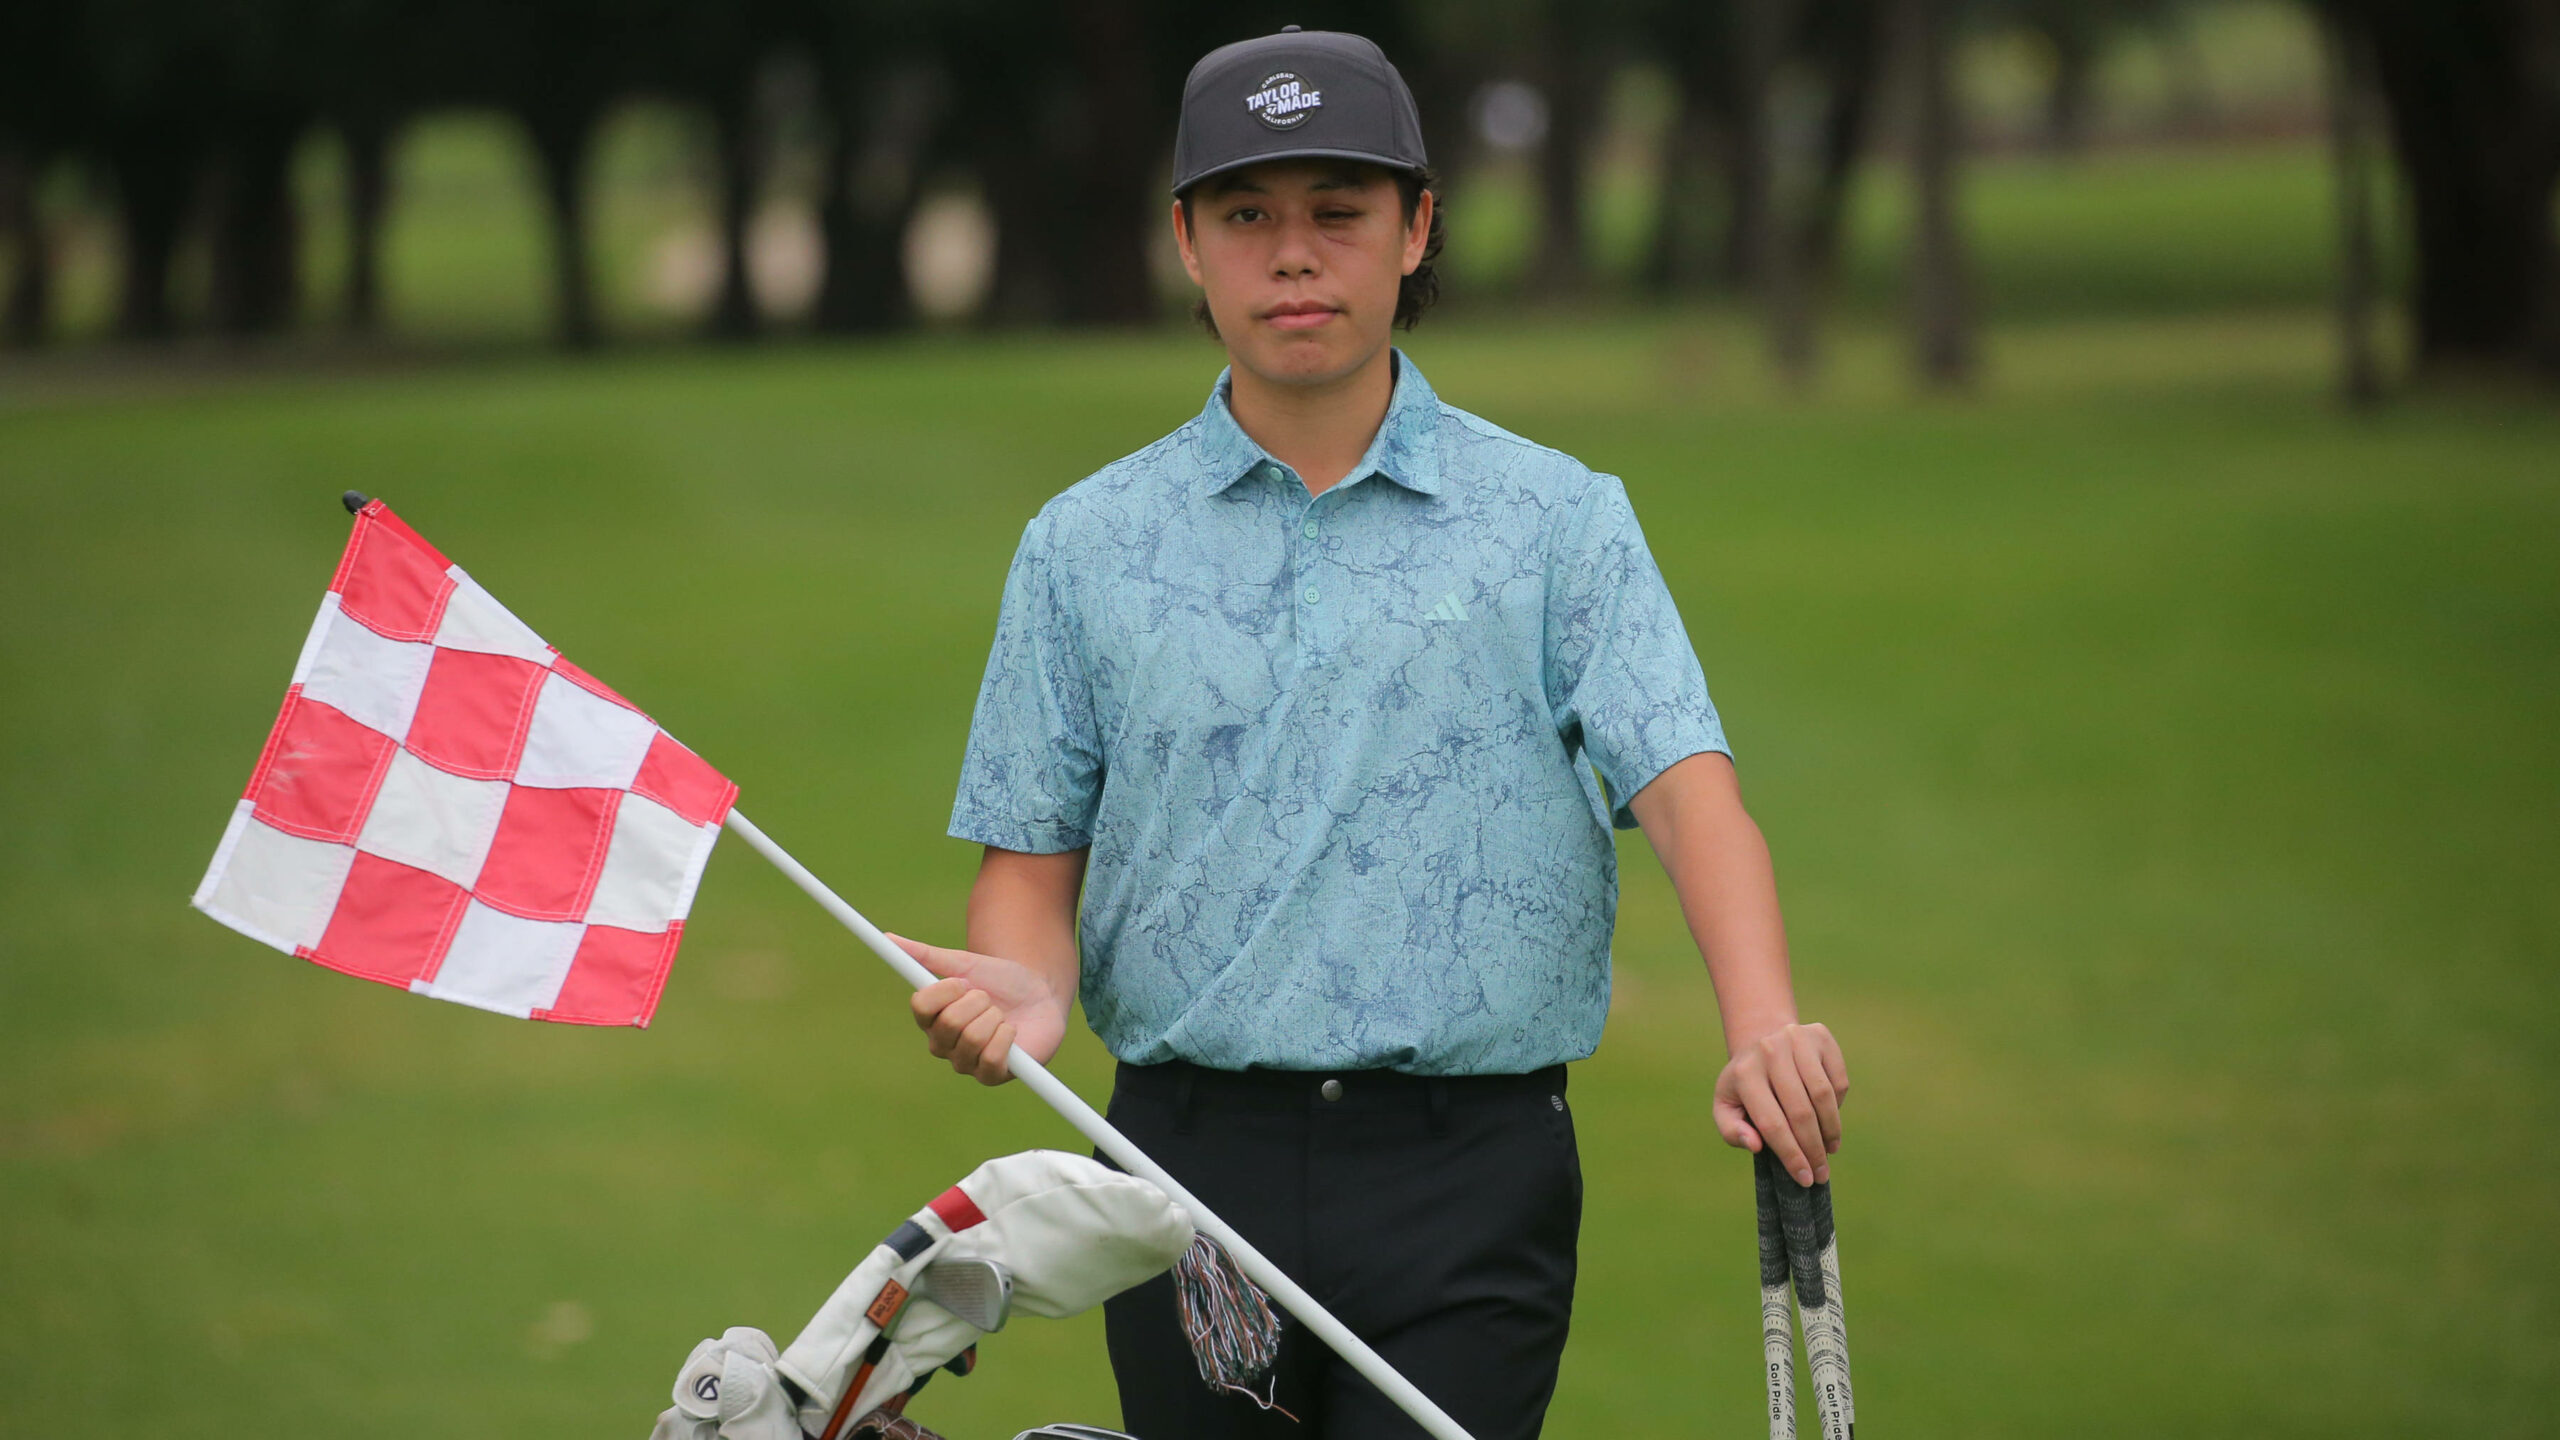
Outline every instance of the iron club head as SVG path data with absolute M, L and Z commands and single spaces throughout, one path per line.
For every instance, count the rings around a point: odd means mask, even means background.
M 1008 1316 L 1012 1287 L 1011 1274 L 998 1262 L 981 1259 L 956 1259 L 936 1262 L 925 1267 L 916 1288 L 916 1294 L 931 1301 L 980 1331 L 991 1333 L 1001 1330 Z

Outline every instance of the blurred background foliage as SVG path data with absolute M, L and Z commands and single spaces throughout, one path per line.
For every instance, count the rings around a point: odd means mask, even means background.
M 468 339 L 886 332 L 925 323 L 1134 324 L 1179 312 L 1162 195 L 1182 74 L 1210 46 L 1289 22 L 1366 31 L 1397 57 L 1417 93 L 1454 227 L 1455 304 L 1729 295 L 1758 306 L 1785 371 L 1810 376 L 1826 309 L 1908 310 L 1924 378 L 1963 384 L 1976 314 L 2337 301 L 2350 390 L 2375 390 L 2383 304 L 2403 296 L 2407 360 L 2432 370 L 2546 372 L 2560 355 L 2553 188 L 2560 179 L 2560 21 L 2548 0 L 1416 0 L 1207 7 L 1141 0 L 1034 6 L 995 0 L 63 0 L 9 7 L 0 21 L 0 201 L 10 342 L 324 330 Z

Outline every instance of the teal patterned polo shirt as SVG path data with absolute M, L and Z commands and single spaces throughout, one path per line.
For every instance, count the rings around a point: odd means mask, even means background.
M 1398 349 L 1391 404 L 1367 454 L 1320 497 L 1235 423 L 1224 370 L 1197 418 L 1053 497 L 1026 526 L 1011 566 L 961 768 L 949 834 L 1009 850 L 1049 854 L 1090 845 L 1079 923 L 1082 1003 L 1090 1025 L 1120 1060 L 1310 1070 L 1380 1067 L 1443 1075 L 1521 1072 L 1592 1053 L 1605 1020 L 1618 881 L 1611 830 L 1636 824 L 1624 800 L 1688 754 L 1729 751 L 1696 655 L 1619 480 L 1442 402 Z

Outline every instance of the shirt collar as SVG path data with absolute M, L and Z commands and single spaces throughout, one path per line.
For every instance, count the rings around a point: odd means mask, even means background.
M 1437 399 L 1415 363 L 1397 347 L 1392 352 L 1395 377 L 1388 410 L 1368 449 L 1339 484 L 1351 484 L 1374 472 L 1425 496 L 1437 495 L 1443 486 L 1436 439 Z M 1197 492 L 1204 497 L 1221 493 L 1265 463 L 1279 463 L 1239 426 L 1228 407 L 1231 367 L 1221 370 L 1198 419 L 1195 445 L 1199 472 Z

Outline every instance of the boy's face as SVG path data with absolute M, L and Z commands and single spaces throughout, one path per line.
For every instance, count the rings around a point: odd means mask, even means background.
M 1202 288 L 1211 316 L 1233 363 L 1272 383 L 1319 385 L 1354 372 L 1388 342 L 1402 278 L 1419 265 L 1426 245 L 1434 196 L 1422 193 L 1411 226 L 1405 225 L 1394 175 L 1382 167 L 1350 161 L 1295 159 L 1260 163 L 1212 177 L 1194 187 L 1188 223 L 1178 200 L 1172 215 L 1185 270 Z

